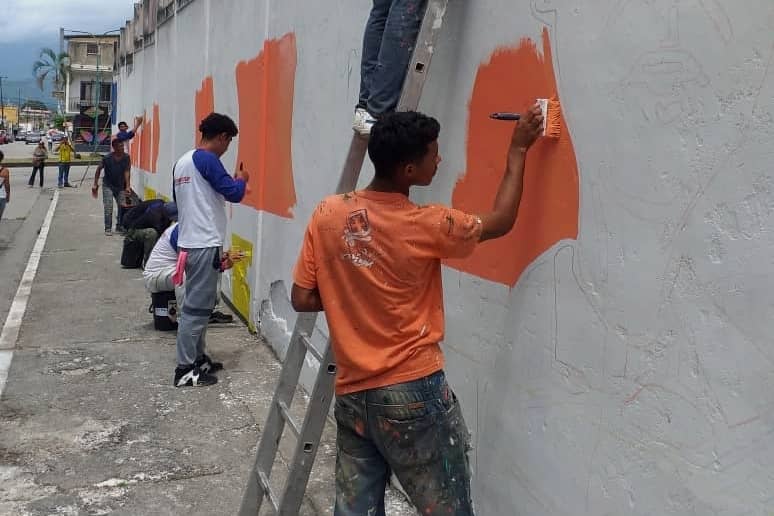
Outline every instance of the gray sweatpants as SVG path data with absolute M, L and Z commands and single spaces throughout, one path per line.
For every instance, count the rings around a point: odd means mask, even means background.
M 205 353 L 205 341 L 208 322 L 216 302 L 217 296 L 218 280 L 220 273 L 213 265 L 220 254 L 220 247 L 185 249 L 188 253 L 185 268 L 185 298 L 182 306 L 178 323 L 177 340 L 177 362 L 179 366 L 190 366 Z

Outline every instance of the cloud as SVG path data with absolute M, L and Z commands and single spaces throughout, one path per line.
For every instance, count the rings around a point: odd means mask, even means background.
M 100 33 L 122 27 L 127 19 L 132 17 L 134 0 L 0 0 L 3 4 L 3 12 L 11 14 L 0 17 L 0 43 L 29 42 L 58 39 L 60 28 Z

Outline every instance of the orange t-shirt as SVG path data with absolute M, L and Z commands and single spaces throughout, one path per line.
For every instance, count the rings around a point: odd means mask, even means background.
M 299 287 L 319 290 L 326 315 L 337 363 L 336 393 L 340 395 L 415 380 L 443 369 L 443 356 L 438 343 L 444 338 L 444 316 L 441 271 L 441 258 L 461 258 L 471 254 L 480 237 L 482 226 L 479 218 L 445 206 L 417 206 L 402 194 L 364 190 L 325 198 L 315 210 L 306 231 L 302 248 L 294 273 L 294 281 Z

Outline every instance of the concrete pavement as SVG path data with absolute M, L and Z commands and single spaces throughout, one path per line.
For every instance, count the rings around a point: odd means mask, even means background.
M 209 353 L 226 364 L 215 387 L 173 388 L 174 334 L 154 331 L 139 270 L 124 270 L 118 265 L 122 238 L 103 236 L 101 203 L 92 199 L 87 189 L 62 189 L 12 357 L 6 388 L 0 398 L 0 515 L 80 514 L 187 515 L 235 514 L 280 368 L 270 349 L 240 323 L 210 327 L 208 335 Z M 335 448 L 333 426 L 329 424 L 300 514 L 332 514 Z M 392 493 L 390 514 L 412 513 Z M 282 460 L 287 461 L 294 443 L 289 435 L 281 445 Z M 50 195 L 46 190 L 34 202 L 45 212 Z M 293 409 L 299 419 L 305 397 L 299 393 Z M 275 474 L 276 482 L 282 482 L 283 466 Z

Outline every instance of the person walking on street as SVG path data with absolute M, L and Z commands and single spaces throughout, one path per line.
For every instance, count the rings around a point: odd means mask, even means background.
M 374 0 L 364 33 L 361 63 L 361 78 L 358 103 L 356 107 L 353 128 L 356 132 L 364 136 L 369 134 L 372 126 L 382 116 L 396 109 L 426 7 L 427 0 Z
M 384 489 L 392 471 L 421 515 L 473 516 L 468 455 L 470 438 L 458 401 L 446 380 L 440 343 L 444 338 L 444 319 L 441 259 L 469 257 L 479 242 L 505 236 L 515 225 L 522 193 L 526 154 L 542 130 L 541 108 L 537 105 L 527 110 L 513 132 L 505 172 L 490 212 L 478 215 L 439 205 L 418 206 L 409 199 L 410 187 L 430 185 L 441 160 L 438 150 L 439 122 L 417 112 L 397 112 L 382 117 L 372 128 L 367 150 L 376 170 L 374 180 L 363 190 L 325 198 L 313 212 L 293 274 L 291 305 L 299 312 L 325 311 L 337 365 L 335 415 L 337 423 L 337 455 L 335 516 L 384 515 Z
M 110 236 L 112 231 L 113 200 L 117 205 L 116 231 L 123 234 L 122 220 L 125 210 L 120 199 L 122 191 L 131 192 L 130 181 L 131 165 L 129 155 L 125 153 L 123 141 L 113 140 L 111 144 L 112 152 L 104 157 L 96 169 L 92 191 L 92 195 L 96 200 L 99 188 L 99 179 L 101 172 L 105 171 L 103 182 L 103 207 L 105 235 Z
M 48 152 L 46 148 L 45 144 L 42 140 L 35 149 L 33 155 L 32 166 L 33 164 L 32 172 L 27 185 L 31 188 L 34 184 L 36 173 L 39 173 L 39 183 L 41 188 L 43 187 L 44 179 L 44 172 L 45 162 L 48 156 Z
M 58 149 L 59 155 L 59 167 L 58 186 L 59 188 L 66 187 L 72 187 L 69 183 L 69 172 L 72 160 L 74 156 L 74 150 L 70 143 L 69 139 L 65 138 L 61 142 Z
M 223 266 L 221 252 L 225 239 L 227 221 L 225 207 L 225 201 L 237 203 L 243 199 L 249 174 L 241 169 L 231 177 L 220 160 L 238 131 L 236 124 L 226 115 L 211 113 L 200 124 L 201 139 L 198 148 L 183 155 L 176 163 L 173 170 L 174 195 L 178 210 L 179 230 L 178 244 L 184 256 L 185 288 L 185 301 L 180 311 L 176 346 L 177 362 L 173 382 L 176 387 L 216 384 L 218 379 L 212 373 L 222 368 L 222 363 L 215 362 L 205 353 L 207 325 L 216 302 L 218 278 Z
M 11 188 L 10 187 L 10 176 L 9 169 L 3 166 L 2 162 L 4 158 L 4 153 L 0 150 L 0 220 L 6 206 L 10 201 Z

